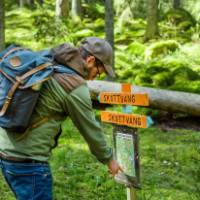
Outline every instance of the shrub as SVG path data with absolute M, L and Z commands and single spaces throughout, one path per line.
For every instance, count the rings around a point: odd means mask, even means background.
M 145 51 L 145 58 L 146 60 L 154 58 L 160 55 L 170 53 L 168 52 L 173 52 L 178 49 L 179 49 L 179 43 L 174 40 L 167 40 L 169 41 L 164 41 L 156 42 L 149 46 Z

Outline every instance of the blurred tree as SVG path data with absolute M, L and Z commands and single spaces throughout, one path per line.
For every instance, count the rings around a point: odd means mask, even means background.
M 116 11 L 116 16 L 117 14 L 119 18 L 120 17 L 126 15 L 127 12 L 130 12 L 133 18 L 145 18 L 146 16 L 146 4 L 147 4 L 146 0 L 115 0 L 114 3 L 114 7 Z
M 5 9 L 4 9 L 5 7 L 4 0 L 0 0 L 0 50 L 3 50 L 5 47 Z
M 56 0 L 56 16 L 59 18 L 63 18 L 68 16 L 69 14 L 70 4 L 69 0 Z
M 114 15 L 113 4 L 113 0 L 105 0 L 105 26 L 106 38 L 108 42 L 109 42 L 113 49 L 114 49 Z M 112 66 L 114 70 L 114 54 L 113 56 L 113 64 Z
M 173 8 L 176 9 L 180 8 L 181 2 L 181 0 L 173 0 Z
M 82 1 L 80 0 L 72 0 L 71 5 L 71 11 L 72 17 L 75 21 L 78 17 L 80 19 L 82 16 Z
M 31 9 L 34 5 L 34 0 L 27 0 L 26 5 L 27 3 L 27 7 L 28 5 Z
M 21 8 L 22 7 L 26 4 L 26 0 L 18 0 L 18 4 Z
M 44 2 L 44 0 L 38 0 L 38 2 L 41 6 Z
M 21 7 L 25 6 L 26 5 L 31 8 L 33 8 L 36 2 L 40 4 L 41 6 L 44 2 L 44 0 L 17 0 L 17 4 Z
M 145 41 L 148 41 L 146 40 L 152 39 L 158 36 L 159 35 L 158 26 L 158 8 L 159 0 L 148 0 L 147 3 L 148 3 L 147 8 L 147 26 L 145 36 Z

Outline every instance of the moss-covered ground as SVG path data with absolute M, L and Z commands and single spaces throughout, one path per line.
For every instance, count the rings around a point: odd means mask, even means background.
M 151 41 L 145 44 L 142 40 L 146 24 L 142 19 L 125 22 L 115 29 L 116 43 L 116 70 L 118 77 L 118 81 L 124 81 L 154 87 L 173 89 L 199 93 L 200 89 L 200 84 L 199 80 L 200 72 L 200 51 L 198 39 L 198 32 L 186 31 L 184 37 L 178 34 L 176 28 L 166 23 L 161 23 L 160 28 L 162 37 L 157 41 Z M 138 200 L 200 200 L 200 132 L 196 131 L 180 129 L 173 129 L 170 131 L 161 131 L 157 126 L 139 131 L 140 141 L 141 177 L 142 189 L 137 192 Z M 93 159 L 84 141 L 69 120 L 63 125 L 64 130 L 59 142 L 58 146 L 53 152 L 51 164 L 54 177 L 54 200 L 126 200 L 126 191 L 124 186 L 118 184 L 108 175 L 106 166 L 102 165 Z M 65 41 L 69 41 L 76 44 L 83 37 L 92 35 L 103 36 L 103 19 L 94 19 L 93 21 L 86 19 L 75 25 L 68 21 L 59 25 L 54 23 L 53 8 L 48 5 L 45 9 L 36 11 L 25 9 L 9 9 L 6 13 L 6 38 L 7 44 L 16 43 L 26 46 L 35 50 L 49 47 Z M 2 177 L 0 177 L 0 200 L 13 200 L 14 198 L 5 183 Z M 108 140 L 112 145 L 112 127 L 104 124 L 103 126 Z
M 166 132 L 154 127 L 152 128 L 144 129 L 139 130 L 140 143 L 141 179 L 142 189 L 137 191 L 137 200 L 200 200 L 200 147 L 199 143 L 200 139 L 200 132 L 181 129 L 176 129 Z M 63 127 L 64 131 L 59 141 L 59 145 L 53 152 L 51 163 L 52 171 L 54 175 L 54 200 L 61 200 L 126 200 L 126 190 L 124 186 L 115 182 L 113 178 L 108 175 L 107 167 L 101 164 L 92 157 L 85 142 L 71 122 L 70 120 L 65 122 Z M 0 180 L 0 200 L 15 200 L 9 191 L 2 178 Z M 109 125 L 104 125 L 103 128 L 105 132 L 108 142 L 112 143 L 112 127 Z

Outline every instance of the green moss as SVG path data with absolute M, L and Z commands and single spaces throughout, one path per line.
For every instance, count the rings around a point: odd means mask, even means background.
M 199 74 L 188 67 L 177 67 L 179 68 L 175 68 L 172 72 L 172 73 L 176 80 L 198 80 L 200 77 L 200 75 Z
M 191 21 L 184 21 L 182 22 L 181 22 L 178 24 L 178 28 L 182 30 L 187 30 L 193 25 Z
M 172 23 L 176 25 L 178 25 L 183 22 L 186 21 L 190 22 L 190 26 L 188 26 L 188 28 L 193 25 L 195 25 L 196 21 L 194 18 L 189 12 L 182 8 L 178 9 L 171 9 L 166 13 L 165 18 L 166 19 Z
M 196 93 L 200 94 L 200 81 L 193 81 L 177 80 L 174 85 L 173 84 L 170 88 L 169 86 L 169 89 L 179 91 L 189 92 L 192 93 Z
M 153 81 L 153 83 L 155 86 L 164 87 L 164 88 L 169 86 L 173 84 L 174 82 L 174 78 L 172 77 L 170 72 L 161 72 L 163 73 L 159 73 L 155 75 L 152 77 Z
M 125 34 L 123 34 L 119 33 L 121 34 L 116 34 L 115 40 L 115 44 L 121 45 L 122 44 L 126 44 L 127 45 L 131 43 L 132 41 L 133 43 L 133 37 L 128 36 Z
M 170 70 L 164 67 L 156 66 L 151 66 L 149 67 L 148 67 L 145 69 L 144 70 L 145 73 L 149 75 L 154 75 L 158 73 L 164 72 L 168 72 Z
M 134 71 L 130 68 L 126 69 L 124 69 L 120 71 L 119 70 L 117 74 L 119 74 L 117 75 L 121 77 L 119 78 L 126 79 L 130 77 L 133 77 L 134 75 Z
M 130 33 L 132 37 L 143 37 L 144 36 L 146 31 L 141 29 L 142 30 L 131 31 Z
M 188 66 L 188 64 L 187 60 L 184 60 L 186 59 L 179 57 L 181 58 L 173 56 L 172 57 L 168 57 L 164 58 L 161 62 L 163 63 L 163 65 L 169 69 L 171 69 L 181 67 Z
M 135 42 L 131 43 L 129 46 L 128 44 L 127 50 L 129 53 L 137 56 L 142 56 L 144 53 L 146 46 L 138 42 Z
M 146 29 L 146 21 L 142 19 L 135 19 L 128 22 L 130 23 L 126 25 L 130 26 L 130 30 L 137 30 Z
M 143 73 L 144 74 L 140 73 L 135 77 L 134 83 L 135 81 L 135 84 L 141 85 L 148 84 L 152 84 L 153 82 L 151 76 L 147 74 Z
M 152 44 L 146 49 L 145 54 L 145 59 L 151 59 L 163 54 L 166 54 L 170 52 L 174 52 L 175 50 L 179 49 L 179 45 L 180 46 L 178 42 L 174 40 L 167 40 L 169 41 L 164 41 L 156 42 Z
M 95 35 L 94 34 L 93 30 L 88 29 L 84 29 L 79 31 L 78 31 L 73 34 L 73 37 L 77 39 L 81 39 L 87 37 Z

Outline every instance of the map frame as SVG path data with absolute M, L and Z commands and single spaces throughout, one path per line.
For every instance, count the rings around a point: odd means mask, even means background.
M 128 138 L 132 137 L 132 143 L 134 151 L 134 163 L 132 166 L 134 171 L 135 176 L 132 176 L 127 174 L 123 172 L 122 173 L 118 173 L 115 177 L 115 179 L 118 183 L 123 184 L 127 187 L 130 187 L 141 188 L 140 179 L 140 168 L 139 149 L 139 137 L 137 133 L 137 128 L 133 128 L 125 126 L 118 125 L 114 125 L 113 129 L 113 133 L 114 151 L 114 157 L 118 162 L 122 162 L 117 157 L 119 150 L 118 148 L 117 150 L 117 137 L 120 135 L 127 135 Z

